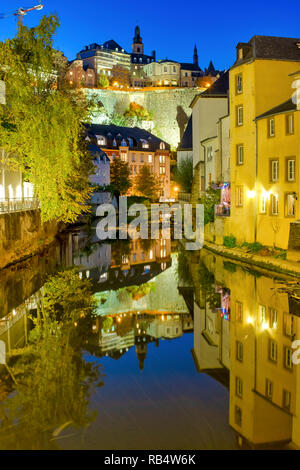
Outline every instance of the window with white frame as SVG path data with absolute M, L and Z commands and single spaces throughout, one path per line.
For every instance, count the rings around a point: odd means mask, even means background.
M 242 107 L 241 105 L 237 107 L 237 125 L 239 126 L 243 125 L 243 105 Z
M 296 204 L 295 203 L 295 195 L 294 193 L 286 194 L 286 216 L 289 217 L 295 217 Z
M 271 181 L 273 182 L 277 182 L 279 178 L 279 161 L 277 160 L 271 160 Z
M 259 305 L 259 315 L 261 324 L 264 324 L 266 321 L 266 307 L 263 305 Z
M 236 359 L 241 362 L 243 361 L 243 345 L 240 341 L 236 341 Z
M 97 141 L 98 145 L 106 145 L 106 138 L 103 136 L 97 136 Z
M 275 135 L 275 118 L 270 118 L 268 122 L 269 126 L 269 137 L 274 137 Z
M 166 159 L 165 155 L 160 155 L 159 160 L 161 164 L 165 164 L 166 160 Z
M 121 161 L 126 162 L 127 162 L 127 153 L 125 153 L 121 152 Z
M 291 392 L 287 391 L 288 390 L 283 389 L 283 404 L 282 402 L 283 408 L 285 408 L 286 410 L 290 410 L 291 404 Z
M 265 214 L 266 213 L 267 203 L 267 198 L 266 194 L 262 193 L 260 199 L 260 212 L 261 214 Z
M 207 147 L 207 161 L 211 161 L 213 156 L 213 151 L 212 146 L 208 146 L 210 147 Z
M 284 355 L 285 359 L 285 360 L 284 364 L 286 368 L 291 369 L 292 369 L 293 365 L 292 362 L 292 358 L 293 350 L 291 348 L 287 347 L 285 347 Z
M 278 215 L 278 195 L 276 194 L 272 194 L 271 199 L 271 214 L 274 215 Z
M 166 168 L 162 166 L 160 168 L 160 175 L 165 175 L 166 173 Z
M 152 155 L 148 155 L 148 163 L 152 163 L 153 162 L 153 158 Z
M 270 339 L 269 342 L 269 359 L 274 362 L 277 362 L 278 356 L 278 347 L 277 343 L 273 340 Z
M 290 182 L 294 182 L 295 180 L 295 159 L 287 159 L 287 181 Z
M 244 164 L 244 148 L 243 144 L 239 144 L 238 146 L 237 144 L 237 164 L 240 165 Z
M 243 394 L 243 384 L 242 380 L 238 377 L 236 377 L 236 395 L 240 398 L 242 398 Z
M 286 117 L 287 134 L 294 134 L 294 115 L 292 114 L 288 114 Z
M 273 382 L 272 382 L 268 379 L 266 379 L 266 397 L 270 400 L 272 400 L 273 396 Z
M 236 92 L 237 94 L 241 94 L 243 90 L 243 88 L 242 75 L 240 74 L 239 73 L 236 77 Z
M 238 207 L 242 207 L 243 205 L 243 201 L 244 197 L 243 195 L 244 193 L 242 185 L 237 187 L 236 202 L 236 206 Z

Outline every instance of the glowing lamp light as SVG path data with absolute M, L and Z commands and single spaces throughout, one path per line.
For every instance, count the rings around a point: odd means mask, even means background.
M 253 324 L 253 317 L 251 316 L 250 315 L 247 319 L 247 323 L 249 324 Z
M 263 332 L 264 331 L 268 329 L 268 324 L 265 322 L 263 322 L 262 327 Z
M 249 190 L 248 189 L 247 194 L 248 199 L 253 199 L 255 197 L 256 193 L 254 190 Z

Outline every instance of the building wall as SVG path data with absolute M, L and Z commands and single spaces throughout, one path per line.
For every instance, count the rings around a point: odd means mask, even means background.
M 221 175 L 220 154 L 218 146 L 218 138 L 217 136 L 207 140 L 201 144 L 204 146 L 205 162 L 205 189 L 209 189 L 212 183 L 217 183 L 221 180 Z
M 290 98 L 293 91 L 291 87 L 293 78 L 288 75 L 299 70 L 299 62 L 268 60 L 256 60 L 249 63 L 245 63 L 231 69 L 229 74 L 230 84 L 230 131 L 231 141 L 230 145 L 231 163 L 231 183 L 232 191 L 231 216 L 227 228 L 228 234 L 233 233 L 239 241 L 255 242 L 255 198 L 246 196 L 255 190 L 256 158 L 256 131 L 254 119 L 259 115 L 265 112 Z M 244 144 L 244 165 L 237 165 L 236 156 L 236 149 L 238 144 Z M 236 93 L 236 74 L 242 74 L 243 80 L 243 91 L 240 95 Z M 237 127 L 236 116 L 237 106 L 243 106 L 243 125 Z M 237 192 L 240 185 L 243 189 L 244 201 L 242 207 L 237 207 Z M 272 244 L 274 240 L 270 240 L 268 245 Z

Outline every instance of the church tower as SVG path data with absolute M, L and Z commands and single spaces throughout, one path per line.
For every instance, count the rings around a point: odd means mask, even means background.
M 140 30 L 139 26 L 136 26 L 135 31 L 135 35 L 133 39 L 132 50 L 133 53 L 138 54 L 144 54 L 144 45 L 142 39 L 140 35 Z
M 197 47 L 195 43 L 194 52 L 193 59 L 193 63 L 195 66 L 199 66 L 198 62 L 198 58 Z

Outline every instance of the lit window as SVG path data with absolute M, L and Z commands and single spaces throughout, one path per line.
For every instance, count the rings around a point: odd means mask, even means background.
M 121 155 L 121 159 L 123 162 L 127 162 L 127 154 L 122 152 Z
M 163 164 L 166 162 L 166 157 L 163 155 L 162 154 L 159 158 L 160 163 Z
M 293 317 L 292 315 L 288 313 L 284 313 L 284 317 L 283 330 L 285 336 L 292 337 L 294 333 L 294 322 Z
M 211 146 L 207 148 L 207 161 L 211 161 L 212 160 L 213 150 Z
M 153 159 L 152 155 L 148 155 L 148 163 L 152 163 Z
M 261 324 L 264 324 L 266 321 L 266 307 L 262 305 L 260 305 L 259 308 L 259 312 Z
M 160 144 L 160 148 L 161 150 L 165 150 L 166 147 L 164 142 L 161 142 Z

